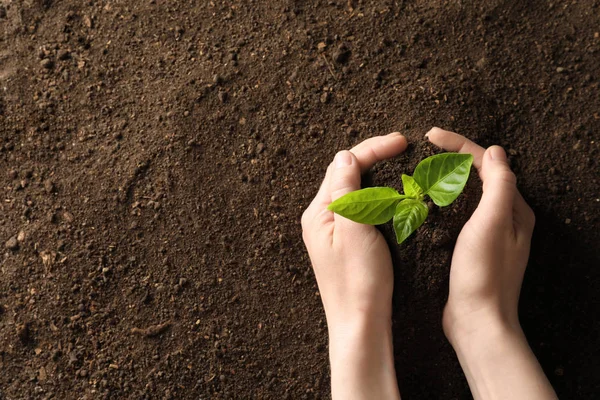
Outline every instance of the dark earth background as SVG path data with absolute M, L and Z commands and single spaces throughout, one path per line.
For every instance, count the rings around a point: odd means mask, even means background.
M 600 1 L 486 1 L 476 5 L 466 1 L 122 1 L 0 0 L 0 243 L 0 399 L 312 399 L 329 397 L 326 326 L 317 288 L 301 238 L 300 215 L 314 195 L 334 153 L 375 135 L 401 130 L 412 144 L 406 154 L 376 167 L 370 183 L 400 187 L 400 173 L 411 172 L 419 160 L 435 151 L 422 135 L 433 125 L 456 131 L 486 146 L 497 144 L 506 147 L 523 193 L 537 214 L 537 225 L 521 300 L 521 321 L 533 348 L 561 399 L 592 399 L 600 394 L 599 156 L 600 124 Z M 434 209 L 426 224 L 403 247 L 392 245 L 395 261 L 394 336 L 398 379 L 404 399 L 470 399 L 470 393 L 456 359 L 441 330 L 441 313 L 447 293 L 449 263 L 454 239 L 480 197 L 480 183 L 475 176 L 458 202 L 442 210 Z M 392 242 L 391 227 L 382 228 Z

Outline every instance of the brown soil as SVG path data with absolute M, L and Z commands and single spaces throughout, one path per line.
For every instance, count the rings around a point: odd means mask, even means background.
M 522 191 L 536 212 L 538 221 L 522 296 L 522 322 L 535 353 L 562 399 L 591 398 L 600 392 L 598 326 L 600 276 L 599 235 L 600 1 L 565 2 L 492 0 L 478 7 L 466 2 L 388 1 L 177 2 L 162 0 L 130 1 L 0 0 L 0 243 L 0 399 L 114 399 L 327 398 L 329 393 L 326 326 L 317 288 L 301 239 L 299 216 L 312 198 L 334 153 L 371 136 L 400 129 L 414 145 L 405 155 L 376 167 L 372 182 L 400 187 L 399 175 L 434 150 L 421 137 L 434 124 L 459 132 L 484 145 L 499 144 L 507 148 Z M 447 292 L 447 277 L 453 240 L 479 199 L 478 179 L 472 179 L 464 196 L 454 206 L 434 211 L 424 227 L 402 247 L 392 245 L 395 261 L 394 337 L 398 378 L 406 399 L 461 399 L 471 397 L 462 372 L 441 330 L 440 316 Z

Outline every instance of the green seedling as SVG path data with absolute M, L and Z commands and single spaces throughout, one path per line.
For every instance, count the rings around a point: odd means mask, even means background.
M 436 205 L 441 207 L 448 206 L 461 194 L 468 179 L 473 159 L 471 154 L 445 153 L 429 157 L 421 161 L 414 170 L 413 176 L 402 174 L 401 178 L 405 194 L 401 194 L 396 190 L 389 187 L 373 187 L 354 191 L 345 195 L 331 203 L 328 209 L 346 218 L 359 223 L 377 225 L 385 223 L 393 218 L 393 224 L 398 244 L 402 242 L 423 224 L 428 214 L 428 207 L 424 200 L 427 195 Z

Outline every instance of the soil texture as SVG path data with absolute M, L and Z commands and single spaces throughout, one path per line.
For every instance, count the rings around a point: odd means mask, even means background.
M 561 399 L 589 399 L 600 394 L 598 315 L 600 308 L 600 195 L 598 166 L 600 135 L 600 1 L 491 0 L 483 2 L 405 0 L 266 1 L 0 0 L 0 399 L 328 399 L 327 330 L 318 290 L 301 238 L 300 215 L 312 199 L 334 154 L 374 135 L 400 130 L 412 144 L 405 154 L 376 166 L 369 177 L 370 184 L 400 187 L 400 174 L 412 170 L 419 160 L 437 151 L 422 137 L 433 125 L 456 131 L 485 146 L 498 144 L 506 148 L 523 194 L 536 213 L 537 224 L 521 298 L 521 321 L 532 347 Z M 480 181 L 473 177 L 461 199 L 443 210 L 434 207 L 426 224 L 401 247 L 394 244 L 390 226 L 381 228 L 390 242 L 395 263 L 394 336 L 397 373 L 403 399 L 465 399 L 472 398 L 458 362 L 441 329 L 453 242 L 481 196 Z

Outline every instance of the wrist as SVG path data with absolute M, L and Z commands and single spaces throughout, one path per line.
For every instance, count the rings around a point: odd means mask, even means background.
M 479 329 L 466 334 L 454 336 L 451 341 L 469 385 L 474 399 L 513 399 L 542 400 L 556 399 L 556 395 L 545 376 L 531 349 L 521 328 L 505 322 L 492 324 L 485 330 Z
M 524 343 L 527 344 L 525 336 L 520 326 L 515 326 L 500 320 L 491 322 L 485 327 L 478 327 L 477 329 L 461 331 L 455 330 L 449 340 L 459 358 L 467 360 L 474 358 L 480 358 L 486 354 L 491 355 L 494 349 L 498 350 L 510 347 L 520 346 Z
M 480 342 L 488 342 L 494 338 L 507 335 L 511 336 L 522 335 L 522 330 L 516 312 L 512 316 L 507 316 L 497 309 L 483 307 L 479 309 L 466 312 L 459 312 L 447 305 L 443 315 L 443 328 L 447 338 L 454 348 L 463 347 Z
M 350 317 L 339 318 L 334 321 L 328 320 L 328 324 L 330 355 L 342 354 L 347 353 L 349 349 L 353 354 L 367 348 L 370 343 L 383 343 L 388 336 L 391 340 L 391 317 L 382 316 L 364 313 L 355 313 Z
M 330 357 L 333 399 L 367 399 L 374 398 L 399 399 L 394 363 L 391 323 L 391 318 L 382 318 L 371 315 L 361 315 L 343 323 L 337 323 L 329 326 L 329 353 Z

